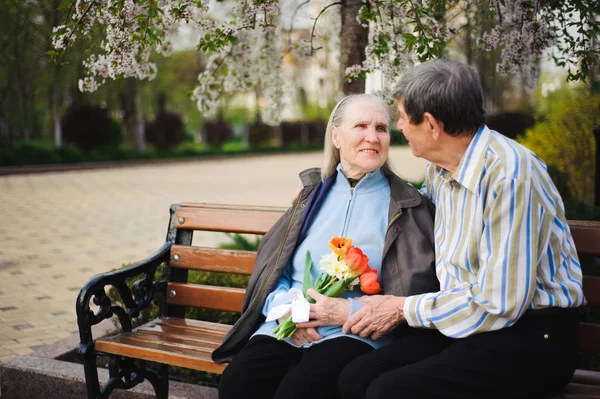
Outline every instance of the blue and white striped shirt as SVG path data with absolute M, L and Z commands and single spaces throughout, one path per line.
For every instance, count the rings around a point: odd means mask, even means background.
M 544 162 L 523 146 L 483 126 L 473 138 L 454 174 L 429 163 L 421 192 L 436 205 L 435 228 L 436 271 L 440 284 L 440 292 L 412 296 L 405 299 L 404 312 L 408 324 L 414 327 L 435 328 L 448 336 L 458 338 L 486 331 L 498 330 L 513 325 L 526 310 L 550 307 L 578 307 L 585 303 L 582 287 L 582 272 L 559 193 L 549 177 Z

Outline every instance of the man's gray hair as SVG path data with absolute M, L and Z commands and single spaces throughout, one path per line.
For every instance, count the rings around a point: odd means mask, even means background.
M 324 140 L 324 146 L 323 165 L 321 171 L 322 180 L 325 180 L 333 175 L 336 168 L 340 161 L 340 151 L 333 145 L 332 132 L 332 126 L 339 127 L 345 121 L 347 108 L 351 104 L 358 101 L 369 101 L 377 104 L 384 108 L 388 116 L 388 125 L 391 124 L 392 119 L 389 105 L 381 98 L 377 96 L 368 94 L 353 94 L 344 98 L 336 104 L 331 113 L 329 119 L 326 129 Z M 387 159 L 381 169 L 385 172 L 392 172 Z
M 453 136 L 468 135 L 474 135 L 478 129 L 485 121 L 485 112 L 483 108 L 483 95 L 479 75 L 473 66 L 446 60 L 432 60 L 416 66 L 405 73 L 392 91 L 392 97 L 401 102 L 411 124 L 420 124 L 423 120 L 425 112 L 429 112 L 436 119 L 442 123 L 445 132 Z

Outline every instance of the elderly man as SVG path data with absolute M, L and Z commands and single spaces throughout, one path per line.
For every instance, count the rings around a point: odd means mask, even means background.
M 548 175 L 545 164 L 529 150 L 485 126 L 479 77 L 473 67 L 437 59 L 420 65 L 405 74 L 394 92 L 399 112 L 398 128 L 407 138 L 413 155 L 430 160 L 421 192 L 436 205 L 435 228 L 436 271 L 441 291 L 406 297 L 383 295 L 362 298 L 367 303 L 344 324 L 343 331 L 377 338 L 394 329 L 400 332 L 393 342 L 350 363 L 342 373 L 338 386 L 344 398 L 529 398 L 542 397 L 560 391 L 569 381 L 576 366 L 578 350 L 578 318 L 576 308 L 585 303 L 582 287 L 582 273 L 559 193 Z

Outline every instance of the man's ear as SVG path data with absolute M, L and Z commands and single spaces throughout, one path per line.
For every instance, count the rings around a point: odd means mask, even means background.
M 431 133 L 433 138 L 436 140 L 440 137 L 440 135 L 444 132 L 443 123 L 435 118 L 431 113 L 427 112 L 426 112 L 422 115 L 424 115 L 424 120 L 427 124 Z

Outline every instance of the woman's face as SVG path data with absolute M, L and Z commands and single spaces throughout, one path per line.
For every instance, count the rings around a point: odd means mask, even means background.
M 359 100 L 348 105 L 345 110 L 343 122 L 338 126 L 332 126 L 332 138 L 334 146 L 339 149 L 342 168 L 347 177 L 356 179 L 360 178 L 365 174 L 381 168 L 387 159 L 390 140 L 389 129 L 389 116 L 387 110 L 381 105 L 369 100 Z

